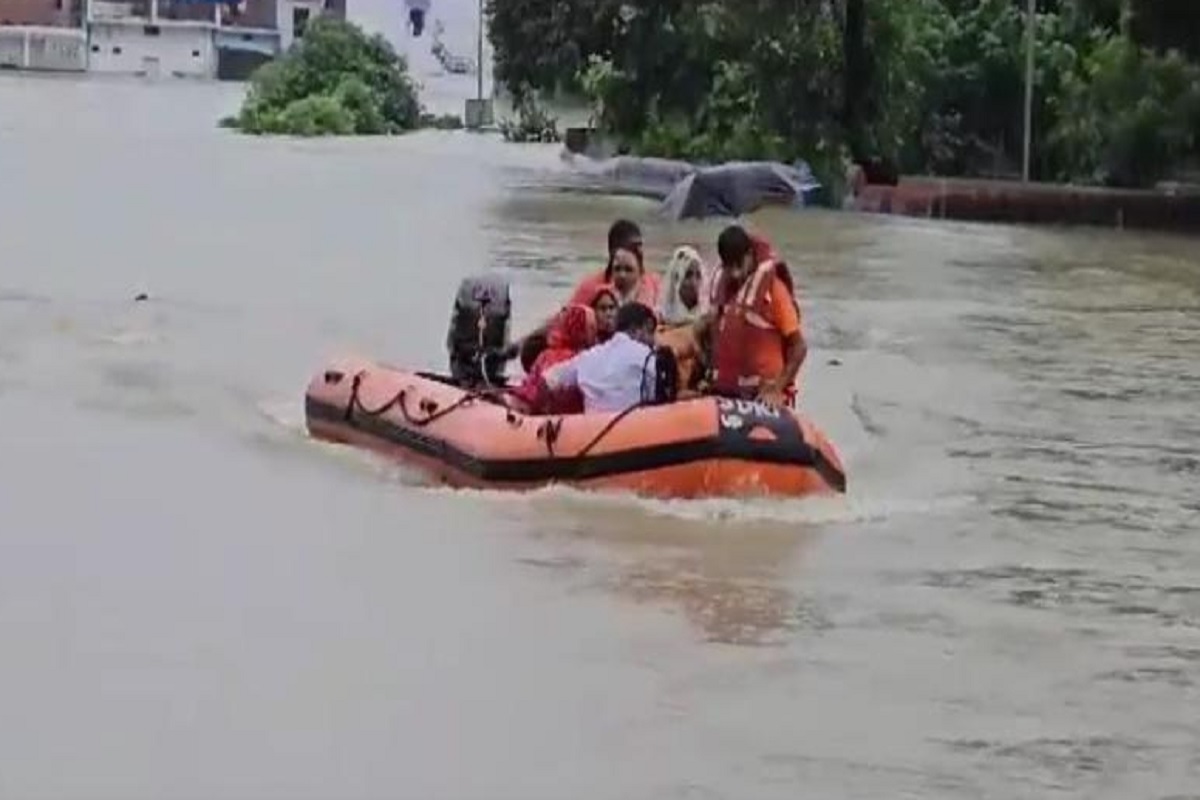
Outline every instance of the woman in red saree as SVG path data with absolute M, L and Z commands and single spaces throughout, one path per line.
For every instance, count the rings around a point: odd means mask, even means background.
M 597 323 L 596 314 L 589 305 L 572 304 L 565 307 L 551 323 L 547 335 L 547 344 L 534 361 L 522 383 L 511 392 L 518 404 L 532 413 L 557 414 L 583 413 L 583 398 L 578 389 L 572 388 L 557 392 L 547 392 L 541 380 L 542 374 L 548 369 L 571 358 L 595 344 L 597 339 Z

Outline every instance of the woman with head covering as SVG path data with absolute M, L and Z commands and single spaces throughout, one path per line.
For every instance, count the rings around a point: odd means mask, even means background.
M 704 277 L 703 262 L 697 250 L 689 246 L 682 246 L 675 249 L 669 264 L 666 284 L 659 312 L 660 318 L 664 326 L 673 326 L 692 323 L 702 315 L 707 308 L 707 304 L 702 287 Z
M 546 339 L 546 346 L 538 355 L 529 369 L 525 380 L 512 392 L 519 405 L 533 413 L 556 413 L 560 414 L 581 413 L 583 409 L 583 399 L 576 389 L 545 393 L 541 391 L 540 379 L 545 370 L 571 358 L 595 344 L 597 340 L 597 316 L 590 306 L 573 304 L 565 307 L 551 322 Z
M 590 295 L 585 298 L 586 305 L 594 312 L 595 318 L 597 341 L 605 341 L 612 336 L 615 330 L 615 322 L 617 310 L 620 304 L 618 293 L 615 288 L 608 284 L 599 284 L 593 288 Z

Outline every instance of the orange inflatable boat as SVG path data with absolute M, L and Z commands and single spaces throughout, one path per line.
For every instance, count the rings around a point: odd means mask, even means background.
M 632 491 L 643 495 L 673 498 L 760 496 L 800 496 L 843 493 L 847 483 L 838 454 L 818 429 L 801 415 L 751 402 L 702 397 L 661 405 L 641 406 L 619 413 L 527 416 L 508 409 L 495 393 L 466 391 L 446 377 L 388 367 L 355 357 L 337 360 L 313 377 L 305 393 L 308 432 L 317 439 L 361 447 L 418 466 L 438 482 L 457 487 L 527 489 L 561 483 L 588 489 Z

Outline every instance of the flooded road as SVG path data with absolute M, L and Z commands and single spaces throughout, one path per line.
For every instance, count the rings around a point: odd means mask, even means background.
M 661 264 L 674 243 L 694 241 L 709 255 L 721 222 L 667 226 L 642 202 L 539 192 L 540 177 L 559 167 L 555 148 L 506 146 L 492 138 L 428 132 L 391 141 L 274 141 L 243 138 L 213 126 L 239 100 L 236 86 L 3 78 L 0 82 L 0 641 L 0 798 L 59 798 L 1171 798 L 1200 797 L 1200 492 L 1200 258 L 1194 241 L 1092 231 L 1070 233 L 881 219 L 819 212 L 755 215 L 797 267 L 811 349 L 802 401 L 844 454 L 851 486 L 845 500 L 781 503 L 659 503 L 548 490 L 528 498 L 427 489 L 401 470 L 305 439 L 301 399 L 308 377 L 331 355 L 349 351 L 438 368 L 453 290 L 461 276 L 495 268 L 513 279 L 519 329 L 546 312 L 603 252 L 605 228 L 617 214 L 643 220 L 651 257 Z

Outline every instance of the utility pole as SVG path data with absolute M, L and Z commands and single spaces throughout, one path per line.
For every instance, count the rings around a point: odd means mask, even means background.
M 1034 66 L 1034 52 L 1036 21 L 1036 0 L 1028 0 L 1026 27 L 1026 56 L 1024 114 L 1023 168 L 1022 170 L 1023 182 L 1028 183 L 1030 179 L 1032 123 L 1032 105 Z
M 477 61 L 476 65 L 477 79 L 477 97 L 473 99 L 467 99 L 465 103 L 464 123 L 467 130 L 479 130 L 494 125 L 494 112 L 492 99 L 484 97 L 483 86 L 483 68 L 485 9 L 485 0 L 478 0 Z
M 478 5 L 478 25 L 477 48 L 477 60 L 476 64 L 477 78 L 477 99 L 482 101 L 483 97 L 483 50 L 484 8 L 484 0 L 479 0 Z

